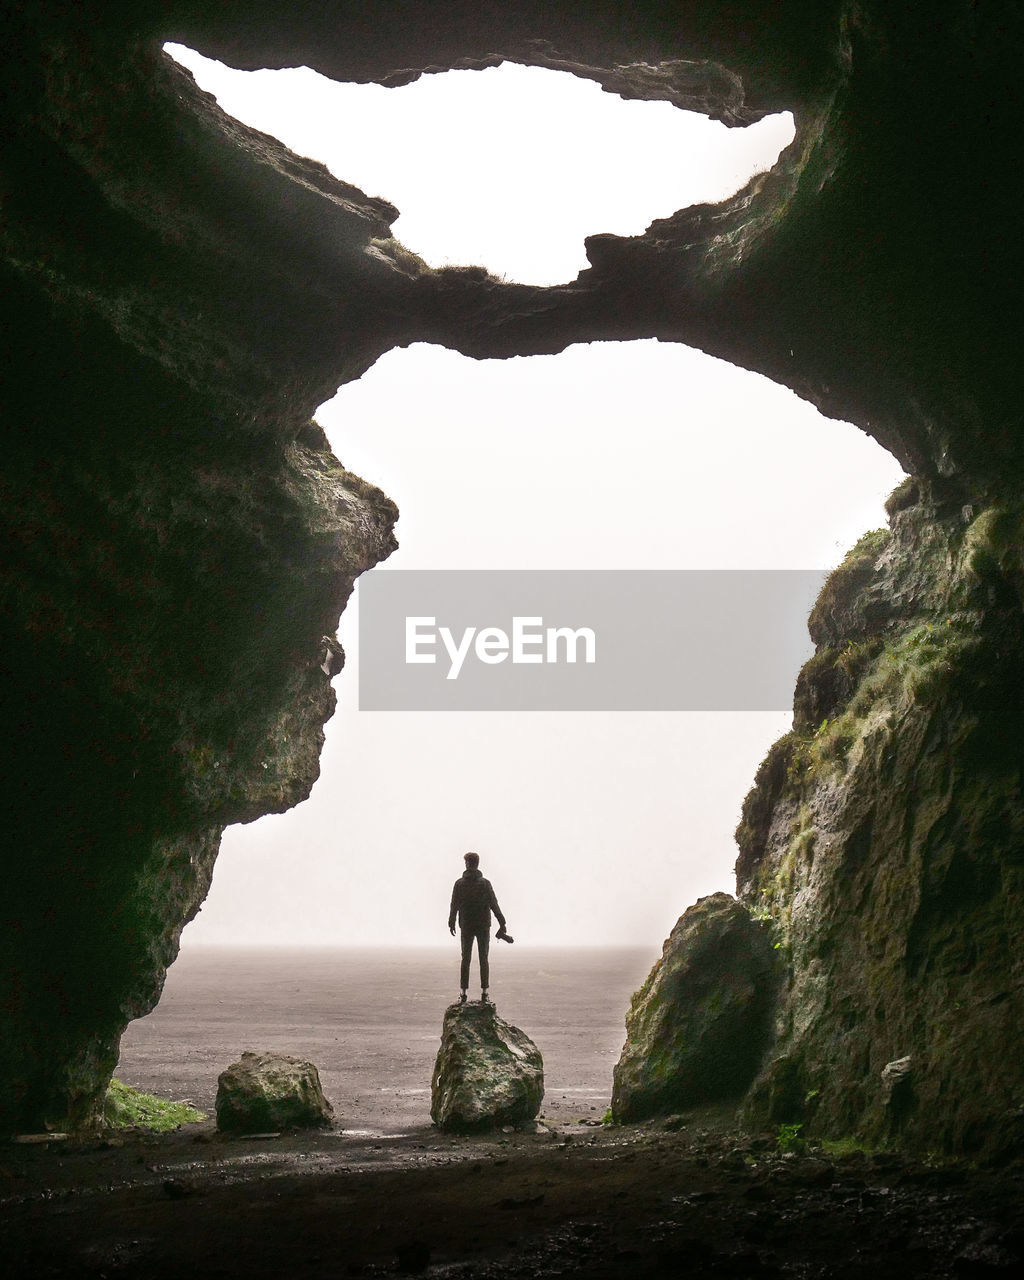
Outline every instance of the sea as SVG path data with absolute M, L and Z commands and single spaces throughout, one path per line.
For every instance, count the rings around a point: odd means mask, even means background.
M 123 1036 L 116 1076 L 129 1085 L 213 1113 L 218 1075 L 246 1049 L 282 1052 L 314 1062 L 340 1127 L 349 1133 L 395 1135 L 429 1125 L 430 1085 L 445 1008 L 458 997 L 458 946 L 447 948 L 186 948 L 169 970 L 161 1000 L 152 1013 L 131 1023 Z M 525 1031 L 540 1048 L 545 1064 L 545 1097 L 542 1113 L 555 1123 L 601 1117 L 610 1104 L 613 1070 L 625 1038 L 624 1018 L 632 993 L 640 986 L 658 955 L 649 949 L 508 947 L 492 939 L 490 995 L 500 1016 Z

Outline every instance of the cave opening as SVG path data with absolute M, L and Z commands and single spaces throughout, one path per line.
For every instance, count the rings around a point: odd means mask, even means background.
M 1020 1265 L 1021 451 L 1015 82 L 1022 19 L 1012 6 L 955 5 L 934 22 L 921 5 L 480 3 L 67 5 L 11 7 L 2 269 L 15 322 L 5 352 L 5 700 L 11 818 L 0 963 L 4 1251 L 25 1272 L 322 1274 L 326 1257 L 358 1270 L 661 1271 L 897 1267 L 915 1275 Z M 747 1045 L 767 1050 L 721 1143 L 659 1087 L 689 1067 L 633 1018 L 620 1063 L 648 1074 L 651 1125 L 601 1129 L 596 1094 L 573 1093 L 572 1046 L 620 1046 L 627 981 L 593 973 L 585 984 L 548 948 L 545 919 L 558 916 L 594 937 L 633 917 L 651 954 L 698 885 L 684 878 L 719 850 L 724 885 L 733 853 L 729 827 L 759 750 L 724 805 L 719 844 L 688 806 L 741 751 L 738 727 L 678 715 L 361 719 L 348 699 L 359 653 L 333 685 L 322 654 L 356 579 L 394 550 L 394 504 L 339 459 L 402 500 L 400 556 L 494 563 L 498 544 L 520 564 L 531 535 L 546 554 L 612 550 L 630 562 L 729 546 L 752 514 L 759 553 L 773 546 L 784 517 L 805 533 L 856 488 L 838 452 L 790 458 L 752 392 L 740 412 L 761 437 L 725 425 L 695 395 L 690 347 L 788 386 L 835 421 L 810 424 L 823 443 L 856 422 L 910 473 L 887 504 L 889 531 L 875 531 L 824 591 L 810 618 L 816 652 L 798 676 L 794 728 L 771 747 L 743 807 L 737 896 L 687 910 L 645 993 L 737 935 L 766 944 L 660 1005 L 684 1030 L 751 980 Z M 735 126 L 789 107 L 801 130 L 775 166 L 723 204 L 686 208 L 637 235 L 589 234 L 584 262 L 550 268 L 542 287 L 516 267 L 435 270 L 389 234 L 394 210 L 222 113 L 161 51 L 178 39 L 242 66 L 310 64 L 336 77 L 396 85 L 442 68 L 476 67 L 482 81 L 500 55 L 655 95 L 662 74 Z M 182 1009 L 180 980 L 229 899 L 266 958 L 282 925 L 311 940 L 391 928 L 373 988 L 352 965 L 312 973 L 272 963 L 248 997 L 236 981 L 254 953 L 227 945 L 171 1039 L 183 1081 L 159 1092 L 193 1096 L 256 1035 L 336 1069 L 337 1129 L 321 1138 L 93 1142 L 125 1024 L 153 1009 L 186 932 L 153 1026 Z M 557 1113 L 553 1131 L 493 1137 L 496 1160 L 422 1126 L 404 1143 L 401 1179 L 348 1169 L 353 1152 L 373 1164 L 385 1144 L 337 1142 L 362 1115 L 421 1113 L 438 1012 L 453 995 L 456 961 L 436 947 L 434 978 L 405 921 L 443 934 L 451 857 L 478 844 L 517 935 L 495 986 L 504 1009 L 538 1036 Z M 456 383 L 504 370 L 570 370 L 527 404 L 488 381 L 460 426 L 446 379 L 419 367 L 431 343 Z M 862 529 L 881 523 L 876 504 L 802 562 L 833 564 Z M 549 984 L 612 995 L 614 1026 Z M 273 1176 L 276 1150 L 302 1164 L 302 1188 Z M 697 1077 L 704 1092 L 723 1060 L 711 1036 Z M 315 781 L 327 726 L 323 778 L 290 817 L 252 820 L 297 805 Z M 641 361 L 675 360 L 667 392 Z M 388 395 L 403 389 L 416 405 L 383 420 Z M 201 917 L 224 825 L 230 825 L 216 887 Z M 604 802 L 619 802 L 626 826 L 615 829 Z M 571 825 L 553 832 L 547 813 L 565 810 Z
M 519 1025 L 543 1025 L 544 1006 L 561 1001 L 590 1030 L 585 1049 L 568 1021 L 545 1028 L 545 1054 L 554 1088 L 554 1114 L 604 1106 L 626 1006 L 684 905 L 733 884 L 734 830 L 743 796 L 766 749 L 791 726 L 791 712 L 375 713 L 358 709 L 358 590 L 338 629 L 348 657 L 315 788 L 303 805 L 225 831 L 210 895 L 186 930 L 160 1006 L 124 1034 L 121 1072 L 132 1084 L 197 1097 L 178 1049 L 199 1006 L 204 1033 L 223 1037 L 222 1058 L 237 1037 L 238 1008 L 256 991 L 278 1047 L 316 1059 L 328 1092 L 351 1098 L 355 1076 L 380 1083 L 349 1103 L 363 1127 L 379 1130 L 419 1123 L 426 1104 L 423 1077 L 436 1046 L 435 1011 L 454 994 L 458 958 L 444 947 L 449 868 L 467 847 L 481 850 L 520 944 L 497 955 L 496 997 L 528 1002 Z M 787 389 L 686 348 L 640 341 L 578 345 L 557 356 L 481 362 L 424 343 L 390 353 L 317 412 L 336 454 L 359 475 L 386 486 L 399 504 L 399 549 L 381 569 L 635 568 L 831 568 L 866 529 L 883 524 L 882 501 L 903 475 L 893 458 L 852 425 L 827 421 Z M 685 411 L 665 413 L 681 383 L 689 388 Z M 168 1076 L 149 1073 L 154 1054 L 163 1052 Z M 590 1004 L 571 994 L 582 983 Z
M 141 1085 L 187 1088 L 189 1080 L 148 1076 L 134 1065 L 179 1041 L 198 994 L 228 1044 L 235 1023 L 214 1006 L 225 983 L 258 984 L 283 1048 L 317 1057 L 329 1091 L 351 1089 L 349 1049 L 331 1030 L 308 1036 L 325 983 L 341 992 L 390 1072 L 381 1095 L 357 1100 L 362 1124 L 416 1123 L 435 1029 L 420 1027 L 421 1005 L 435 1007 L 455 981 L 437 957 L 449 862 L 464 846 L 484 849 L 511 918 L 528 921 L 528 945 L 501 956 L 510 985 L 564 991 L 575 971 L 565 950 L 597 942 L 616 962 L 583 984 L 601 997 L 576 1015 L 601 1042 L 605 1076 L 621 1040 L 621 1013 L 685 903 L 732 886 L 733 830 L 748 783 L 766 749 L 791 724 L 790 712 L 374 715 L 355 707 L 357 598 L 343 616 L 339 633 L 348 655 L 337 713 L 328 726 L 320 781 L 303 806 L 225 832 L 211 895 L 182 938 L 183 948 L 157 1012 L 129 1028 L 123 1043 L 122 1075 Z M 560 355 L 480 361 L 423 342 L 389 352 L 317 412 L 334 452 L 346 467 L 384 489 L 399 502 L 399 547 L 385 568 L 759 569 L 832 567 L 865 530 L 884 522 L 881 502 L 903 475 L 893 457 L 849 423 L 826 422 L 791 390 L 682 345 L 642 341 L 574 345 Z M 512 261 L 499 255 L 517 237 L 504 222 L 493 246 L 435 248 L 403 230 L 405 197 L 396 235 L 435 267 L 472 259 L 495 273 L 552 285 L 581 270 L 586 220 L 564 235 L 569 257 Z M 608 1082 L 573 1075 L 581 1046 L 563 1029 L 549 1031 L 550 1062 L 567 1108 L 598 1105 Z M 313 150 L 267 115 L 270 94 L 256 89 L 216 89 L 226 109 L 304 152 Z M 389 992 L 382 951 L 339 965 L 338 947 L 404 949 L 417 976 L 411 992 Z M 793 133 L 790 119 L 771 119 L 768 148 L 701 198 L 722 198 L 774 159 Z M 367 1030 L 383 1003 L 412 1044 L 399 1049 Z M 513 178 L 526 204 L 545 210 L 551 166 L 537 163 L 533 189 Z M 337 174 L 391 199 L 397 180 L 369 179 L 334 160 Z M 518 237 L 536 255 L 547 246 L 543 217 L 539 229 Z M 643 230 L 653 212 L 649 207 L 616 231 Z M 319 949 L 320 977 L 309 985 L 308 947 Z M 486 84 L 492 71 L 447 74 L 466 83 Z M 382 898 L 391 905 L 383 922 L 365 907 Z M 231 73 L 228 81 L 244 86 L 262 73 Z M 428 187 L 438 188 L 437 164 L 427 167 Z M 222 948 L 211 979 L 210 948 Z M 642 875 L 628 871 L 642 849 Z M 485 115 L 462 103 L 463 118 Z
M 238 71 L 177 44 L 165 48 L 230 115 L 284 142 L 293 151 L 324 163 L 335 176 L 391 203 L 400 211 L 391 234 L 431 267 L 478 265 L 509 281 L 548 286 L 569 281 L 588 266 L 583 243 L 588 234 L 639 235 L 655 219 L 692 205 L 719 202 L 743 188 L 754 174 L 770 170 L 796 133 L 791 112 L 780 112 L 738 129 L 664 101 L 625 99 L 569 72 L 508 62 L 482 69 L 426 74 L 398 88 L 334 81 L 307 68 Z

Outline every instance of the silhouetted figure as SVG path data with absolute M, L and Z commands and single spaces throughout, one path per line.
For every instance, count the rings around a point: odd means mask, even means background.
M 476 939 L 483 1001 L 488 1001 L 490 921 L 492 911 L 500 926 L 496 937 L 509 942 L 514 941 L 506 934 L 506 923 L 491 885 L 479 871 L 479 854 L 471 852 L 464 855 L 466 870 L 455 883 L 452 894 L 448 925 L 451 935 L 455 935 L 457 918 L 461 934 L 461 953 L 460 1002 L 466 1002 L 473 943 Z

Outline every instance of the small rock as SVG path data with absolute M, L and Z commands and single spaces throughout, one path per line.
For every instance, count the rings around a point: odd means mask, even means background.
M 323 1094 L 317 1069 L 312 1063 L 284 1055 L 247 1051 L 219 1077 L 216 1101 L 217 1126 L 221 1131 L 239 1134 L 267 1134 L 287 1128 L 313 1128 L 330 1127 L 333 1121 L 333 1110 Z
M 881 1080 L 883 1104 L 893 1122 L 897 1123 L 904 1118 L 912 1108 L 914 1100 L 912 1057 L 908 1055 L 886 1064 L 881 1073 Z

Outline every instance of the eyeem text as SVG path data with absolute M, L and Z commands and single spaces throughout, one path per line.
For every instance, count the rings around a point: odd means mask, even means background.
M 494 665 L 510 660 L 514 664 L 540 664 L 577 663 L 582 645 L 582 662 L 592 664 L 596 662 L 596 634 L 592 628 L 544 627 L 542 617 L 513 616 L 511 632 L 495 626 L 465 628 L 457 639 L 451 628 L 436 625 L 436 617 L 416 616 L 405 618 L 405 660 L 407 664 L 434 664 L 438 658 L 437 648 L 439 639 L 449 660 L 448 681 L 457 679 L 470 652 L 483 664 Z

